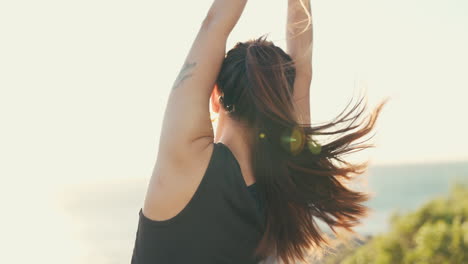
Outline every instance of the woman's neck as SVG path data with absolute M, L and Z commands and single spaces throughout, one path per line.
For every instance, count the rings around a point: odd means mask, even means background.
M 250 157 L 249 153 L 251 149 L 252 144 L 250 132 L 250 128 L 244 125 L 239 122 L 232 119 L 225 113 L 220 113 L 218 119 L 218 123 L 215 135 L 214 142 L 221 142 L 227 146 L 231 149 L 233 153 L 238 155 L 238 159 L 247 161 Z

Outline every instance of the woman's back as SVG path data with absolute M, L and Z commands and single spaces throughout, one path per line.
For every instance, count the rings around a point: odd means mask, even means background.
M 139 222 L 132 259 L 132 264 L 155 263 L 257 263 L 261 260 L 254 258 L 253 253 L 264 232 L 264 218 L 260 201 L 255 198 L 256 193 L 255 184 L 247 187 L 241 172 L 239 164 L 230 149 L 222 143 L 213 143 L 213 151 L 205 173 L 191 200 L 177 215 L 167 220 L 161 221 L 151 220 L 144 215 L 141 209 L 139 213 Z

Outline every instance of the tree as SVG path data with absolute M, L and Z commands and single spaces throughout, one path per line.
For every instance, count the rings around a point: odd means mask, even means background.
M 369 263 L 382 264 L 392 264 L 396 263 L 409 264 L 449 264 L 468 263 L 468 185 L 454 183 L 448 196 L 434 199 L 424 205 L 416 211 L 404 214 L 396 212 L 392 215 L 390 231 L 384 234 L 375 236 L 362 246 L 354 250 L 341 259 L 340 263 L 347 264 L 365 264 Z M 334 263 L 330 260 L 324 263 Z

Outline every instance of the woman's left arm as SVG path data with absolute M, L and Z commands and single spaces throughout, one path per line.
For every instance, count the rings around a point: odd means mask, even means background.
M 239 19 L 248 0 L 215 0 L 205 18 L 188 54 L 170 93 L 164 116 L 159 146 L 158 158 L 170 159 L 175 162 L 186 160 L 188 155 L 193 154 L 193 146 L 200 147 L 207 146 L 213 142 L 213 131 L 209 108 L 209 100 L 225 56 L 227 38 Z

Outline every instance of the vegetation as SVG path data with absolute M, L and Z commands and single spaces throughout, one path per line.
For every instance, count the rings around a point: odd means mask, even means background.
M 348 248 L 333 256 L 327 257 L 323 263 L 362 264 L 372 263 L 379 264 L 392 264 L 396 263 L 407 264 L 449 264 L 468 263 L 468 185 L 453 184 L 448 197 L 437 198 L 429 202 L 416 211 L 404 214 L 397 212 L 392 214 L 390 231 L 384 234 L 376 235 L 361 246 L 353 249 Z

